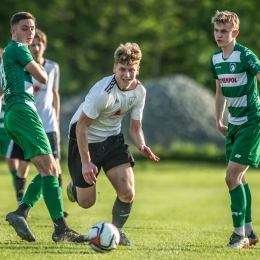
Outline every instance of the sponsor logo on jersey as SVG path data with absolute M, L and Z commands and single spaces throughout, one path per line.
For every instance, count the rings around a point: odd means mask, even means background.
M 119 101 L 116 97 L 115 104 L 119 103 Z
M 254 62 L 250 59 L 248 62 L 251 67 L 254 68 L 255 68 L 255 67 L 258 62 Z
M 221 69 L 221 66 L 216 66 L 215 69 Z
M 131 106 L 135 100 L 137 98 L 135 97 L 130 97 L 129 100 L 129 105 Z
M 109 117 L 111 118 L 118 118 L 121 113 L 121 109 L 118 109 L 114 114 Z
M 234 72 L 236 68 L 236 64 L 234 63 L 230 63 L 229 68 L 230 66 L 230 71 L 233 73 Z
M 236 83 L 237 81 L 237 79 L 235 78 L 221 78 L 220 81 L 220 83 Z

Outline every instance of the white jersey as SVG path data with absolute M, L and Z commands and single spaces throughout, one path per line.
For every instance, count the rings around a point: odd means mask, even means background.
M 131 90 L 123 91 L 117 85 L 114 75 L 104 78 L 93 86 L 85 98 L 85 101 L 81 104 L 71 120 L 69 130 L 70 130 L 72 124 L 78 121 L 82 110 L 89 118 L 94 119 L 92 124 L 87 128 L 88 142 L 91 143 L 101 142 L 105 140 L 110 136 L 119 134 L 121 130 L 121 122 L 124 116 L 129 112 L 131 113 L 131 118 L 135 120 L 142 120 L 144 106 L 145 104 L 146 91 L 142 84 L 138 81 L 136 88 Z
M 49 60 L 45 59 L 43 66 L 46 71 L 48 75 L 48 80 L 47 84 L 41 84 L 33 78 L 34 93 L 34 97 L 36 104 L 37 111 L 42 121 L 44 129 L 46 133 L 57 132 L 58 128 L 56 114 L 55 109 L 53 105 L 53 91 L 59 89 L 59 85 L 60 73 L 59 66 L 56 62 Z

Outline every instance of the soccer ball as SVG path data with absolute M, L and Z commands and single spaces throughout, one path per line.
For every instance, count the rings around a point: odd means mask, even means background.
M 100 222 L 91 227 L 91 228 L 88 233 L 89 240 L 89 244 L 94 251 L 104 253 L 109 252 L 117 247 L 118 244 L 120 239 L 120 235 L 118 230 L 116 226 L 111 223 L 107 222 Z

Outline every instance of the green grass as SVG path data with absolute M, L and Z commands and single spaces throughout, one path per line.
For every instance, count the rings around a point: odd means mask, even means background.
M 19 238 L 5 220 L 5 214 L 17 208 L 13 189 L 11 183 L 11 178 L 4 163 L 0 163 L 1 180 L 0 185 L 1 194 L 0 213 L 0 259 L 15 259 L 53 260 L 61 259 L 65 260 L 74 259 L 111 259 L 115 260 L 156 259 L 244 259 L 260 259 L 260 245 L 246 249 L 225 249 L 224 246 L 228 241 L 233 230 L 229 205 L 230 201 L 228 191 L 224 182 L 225 170 L 225 165 L 213 164 L 181 162 L 162 162 L 156 163 L 140 161 L 134 166 L 136 183 L 136 196 L 131 215 L 125 227 L 124 231 L 134 244 L 131 248 L 122 246 L 107 254 L 96 253 L 86 244 L 61 243 L 56 245 L 51 239 L 53 227 L 42 198 L 30 212 L 29 224 L 38 241 L 32 243 L 25 242 Z M 65 164 L 63 165 L 64 195 L 64 208 L 71 213 L 67 221 L 70 227 L 82 233 L 87 233 L 90 227 L 98 221 L 111 221 L 111 210 L 116 194 L 103 173 L 99 176 L 97 188 L 98 193 L 96 205 L 87 210 L 82 209 L 75 203 L 69 203 L 65 193 L 65 187 L 69 180 L 69 175 Z M 258 193 L 260 182 L 259 170 L 250 169 L 247 174 L 247 178 L 250 184 L 253 197 L 253 215 L 255 232 L 260 233 L 260 207 L 260 197 Z M 36 172 L 33 166 L 27 181 L 31 180 Z

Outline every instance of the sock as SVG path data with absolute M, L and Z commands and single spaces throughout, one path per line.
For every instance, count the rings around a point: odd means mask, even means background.
M 243 226 L 241 227 L 235 227 L 234 230 L 235 233 L 241 236 L 245 236 L 245 227 Z
M 58 183 L 58 178 L 54 176 L 46 176 L 42 177 L 42 192 L 46 206 L 47 206 L 49 212 L 52 219 L 57 219 L 63 217 L 63 202 L 61 190 Z
M 251 211 L 252 200 L 251 193 L 248 183 L 247 184 L 243 186 L 245 187 L 244 188 L 246 197 L 246 210 L 245 223 L 247 223 L 252 222 Z
M 241 227 L 245 225 L 246 205 L 246 196 L 243 184 L 241 184 L 234 189 L 229 191 L 231 200 L 231 209 L 233 222 L 233 226 L 236 227 Z
M 20 215 L 21 215 L 26 219 L 28 215 L 30 208 L 27 204 L 22 202 L 19 206 L 17 210 L 15 211 Z
M 129 203 L 127 203 L 120 201 L 118 197 L 117 197 L 114 204 L 112 212 L 112 222 L 117 228 L 121 229 L 126 222 L 130 214 L 133 202 Z
M 59 231 L 63 231 L 65 229 L 69 229 L 65 220 L 64 217 L 59 217 L 61 218 L 52 219 L 52 220 L 54 224 L 55 231 L 58 231 L 59 234 Z
M 253 229 L 252 224 L 252 222 L 247 222 L 249 223 L 245 223 L 245 233 L 248 237 L 250 235 Z
M 17 176 L 16 177 L 16 197 L 18 202 L 20 202 L 22 199 L 24 194 L 26 181 L 26 178 L 21 178 Z
M 37 174 L 33 180 L 32 180 L 27 189 L 22 199 L 22 202 L 29 206 L 30 208 L 34 206 L 38 201 L 40 198 L 42 190 L 41 188 L 42 178 L 40 174 Z
M 58 180 L 60 188 L 61 187 L 62 189 L 62 182 L 63 184 L 62 179 L 62 174 L 59 174 Z
M 16 191 L 16 178 L 17 170 L 13 170 L 12 172 L 11 170 L 12 180 L 13 186 L 15 189 Z

